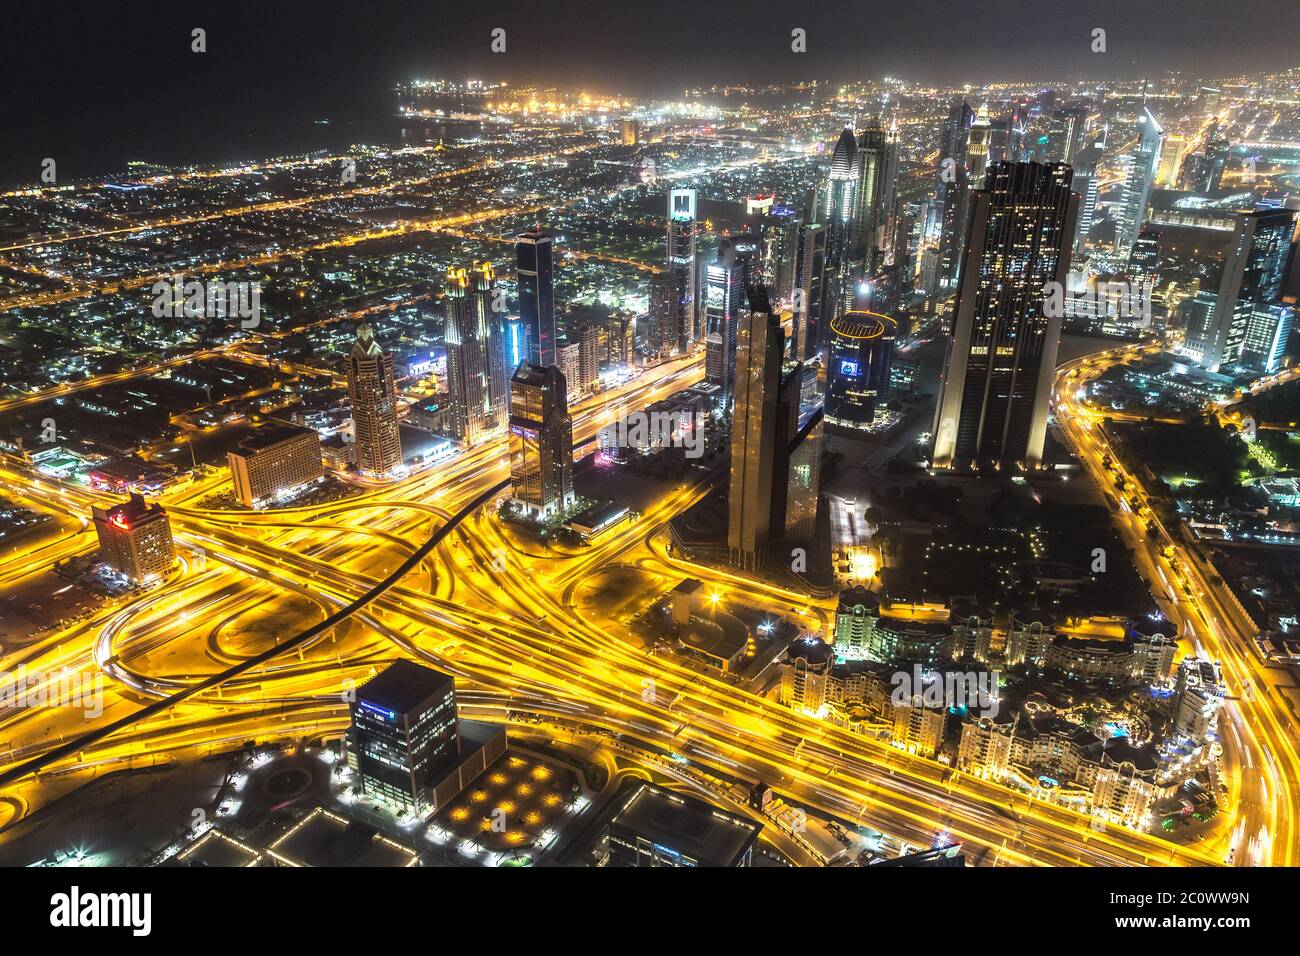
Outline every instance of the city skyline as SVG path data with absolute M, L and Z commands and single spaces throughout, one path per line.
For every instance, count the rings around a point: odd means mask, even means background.
M 175 82 L 142 83 L 136 62 L 87 85 L 100 53 L 62 71 L 41 110 L 31 87 L 17 87 L 0 187 L 0 867 L 136 869 L 162 900 L 199 870 L 368 867 L 377 898 L 397 869 L 697 867 L 771 870 L 1031 867 L 1051 898 L 1035 914 L 1106 928 L 1141 909 L 1115 877 L 1058 871 L 1183 868 L 1173 888 L 1277 886 L 1300 856 L 1300 58 L 1237 60 L 1242 23 L 1283 34 L 1297 11 L 1110 5 L 1070 12 L 1001 0 L 953 14 L 831 3 L 806 14 L 764 1 L 685 14 L 592 6 L 466 11 L 429 42 L 414 6 L 398 24 L 327 2 L 306 21 L 276 9 L 241 50 L 248 15 L 206 7 L 122 15 L 99 38 L 120 59 L 163 36 Z M 1243 899 L 1163 900 L 1150 911 L 1233 921 L 1254 912 Z M 121 120 L 176 103 L 211 126 L 167 136 Z M 1005 82 L 940 79 L 991 68 L 987 45 L 1026 77 Z M 300 22 L 295 38 L 259 78 L 239 71 Z M 65 55 L 75 61 L 103 15 L 90 12 Z M 321 106 L 348 89 L 350 117 Z M 99 873 L 59 891 L 107 887 Z M 1005 895 L 971 871 L 964 885 Z

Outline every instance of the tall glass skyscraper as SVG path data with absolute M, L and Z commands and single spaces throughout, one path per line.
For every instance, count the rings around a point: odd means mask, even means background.
M 706 293 L 706 374 L 708 382 L 720 386 L 720 402 L 729 403 L 733 393 L 736 357 L 736 340 L 738 316 L 745 293 L 747 274 L 753 263 L 755 248 L 752 243 L 737 243 L 724 236 L 720 241 L 717 257 L 708 267 Z
M 971 218 L 954 315 L 955 319 L 934 425 L 934 466 L 943 468 L 1008 467 L 1038 468 L 1043 456 L 1051 388 L 1063 316 L 1045 314 L 1045 284 L 1054 281 L 1065 287 L 1080 198 L 1071 191 L 1071 169 L 1064 164 L 995 163 L 987 170 L 984 187 L 974 193 Z
M 826 420 L 832 424 L 860 430 L 869 427 L 874 419 L 877 404 L 888 395 L 893 346 L 897 326 L 894 320 L 886 316 L 864 311 L 850 311 L 832 321 L 830 325 L 825 413 Z
M 526 513 L 536 518 L 546 518 L 563 512 L 574 503 L 571 418 L 568 413 L 566 380 L 557 367 L 524 363 L 515 370 L 511 384 L 509 439 L 512 486 L 511 500 Z
M 1137 238 L 1144 219 L 1152 185 L 1160 162 L 1164 131 L 1149 109 L 1144 105 L 1138 118 L 1136 147 L 1128 160 L 1128 166 L 1116 215 L 1115 252 L 1126 256 Z
M 472 290 L 470 272 L 462 267 L 449 270 L 447 282 L 445 335 L 452 435 L 457 440 L 472 444 L 497 427 L 496 408 L 493 401 L 493 365 L 488 354 L 494 340 L 489 328 L 492 315 L 490 297 L 491 291 L 490 268 L 486 278 L 476 266 Z M 500 367 L 504 369 L 504 348 L 500 351 Z M 495 338 L 497 346 L 504 345 L 500 333 Z
M 1214 315 L 1212 333 L 1204 337 L 1202 363 L 1207 369 L 1216 370 L 1222 365 L 1239 364 L 1264 372 L 1275 371 L 1284 354 L 1292 317 L 1292 306 L 1280 302 L 1295 233 L 1295 211 L 1263 208 L 1238 214 L 1233 239 L 1225 264 Z
M 553 250 L 553 236 L 538 226 L 532 230 L 517 235 L 515 244 L 517 285 L 521 318 L 529 329 L 530 345 L 529 360 L 541 365 L 554 365 L 556 340 L 555 321 Z M 516 364 L 509 367 L 512 372 Z
M 665 344 L 673 353 L 680 354 L 689 350 L 696 340 L 696 252 L 697 236 L 696 209 L 697 195 L 694 189 L 673 189 L 669 193 L 667 244 L 668 271 L 672 281 L 672 291 L 670 323 L 675 342 Z

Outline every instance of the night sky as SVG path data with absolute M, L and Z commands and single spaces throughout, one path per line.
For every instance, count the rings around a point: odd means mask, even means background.
M 110 166 L 123 157 L 169 161 L 210 146 L 213 159 L 261 152 L 270 128 L 282 120 L 378 112 L 392 83 L 411 76 L 586 84 L 606 92 L 674 94 L 690 84 L 803 79 L 853 80 L 886 75 L 939 83 L 1067 77 L 1132 78 L 1178 68 L 1212 76 L 1255 69 L 1283 69 L 1300 64 L 1300 1 L 1259 0 L 1237 5 L 1220 0 L 1115 0 L 949 3 L 819 0 L 801 3 L 766 0 L 646 0 L 490 2 L 274 2 L 40 2 L 6 4 L 0 29 L 1 178 L 11 182 L 32 156 L 63 156 L 67 175 L 86 174 L 96 158 Z M 1093 27 L 1107 28 L 1109 53 L 1094 55 L 1089 48 Z M 190 29 L 207 29 L 208 53 L 190 53 Z M 808 53 L 790 53 L 790 29 L 807 29 Z M 507 53 L 490 53 L 490 32 L 498 26 L 507 30 Z

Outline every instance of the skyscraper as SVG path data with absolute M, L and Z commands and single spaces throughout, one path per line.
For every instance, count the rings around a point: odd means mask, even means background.
M 349 356 L 347 372 L 348 389 L 355 435 L 355 463 L 364 475 L 389 476 L 403 461 L 397 414 L 397 401 L 392 356 L 380 348 L 369 325 L 363 322 L 357 329 L 357 337 Z
M 846 127 L 842 132 L 834 150 L 828 175 L 822 187 L 817 205 L 816 218 L 827 226 L 826 260 L 828 272 L 838 278 L 846 260 L 853 215 L 856 210 L 855 199 L 858 177 L 856 138 L 852 127 Z
M 666 357 L 675 351 L 677 342 L 674 300 L 674 277 L 667 269 L 656 271 L 650 275 L 647 285 L 648 311 L 647 316 L 647 348 L 662 357 Z
M 896 321 L 885 316 L 863 311 L 850 311 L 832 321 L 829 330 L 827 385 L 825 403 L 825 418 L 832 424 L 863 430 L 872 424 L 878 403 L 888 395 L 893 345 L 896 332 Z
M 960 286 L 956 297 L 954 330 L 936 411 L 934 466 L 959 469 L 984 465 L 1038 467 L 1043 455 L 1051 386 L 1061 331 L 1062 316 L 1044 314 L 1045 284 L 1053 281 L 1065 286 L 1078 210 L 1078 195 L 1071 193 L 1071 170 L 1063 164 L 997 163 L 988 168 L 984 187 L 974 193 Z
M 671 352 L 678 354 L 688 351 L 695 342 L 696 278 L 696 250 L 697 238 L 696 207 L 697 195 L 694 189 L 674 189 L 669 192 L 667 237 L 668 271 L 671 278 L 670 327 L 675 341 L 666 344 Z
M 1144 105 L 1138 118 L 1136 146 L 1128 159 L 1128 166 L 1116 215 L 1115 251 L 1125 256 L 1137 238 L 1144 219 L 1152 185 L 1160 162 L 1164 131 L 1149 109 Z
M 818 351 L 824 322 L 823 313 L 828 309 L 833 310 L 833 303 L 827 303 L 826 279 L 827 267 L 826 256 L 827 228 L 819 223 L 805 223 L 800 229 L 795 281 L 794 319 L 796 327 L 795 357 L 809 361 Z
M 1079 151 L 1082 147 L 1088 113 L 1083 107 L 1062 107 L 1053 112 L 1050 126 L 1047 159 L 1054 162 L 1062 162 L 1073 166 Z
M 554 364 L 555 320 L 553 253 L 553 236 L 539 225 L 532 230 L 518 234 L 515 245 L 517 284 L 521 319 L 528 326 L 530 339 L 530 360 L 536 364 L 547 365 Z M 513 372 L 513 364 L 508 371 Z
M 874 274 L 892 253 L 897 166 L 897 146 L 893 132 L 885 128 L 879 118 L 874 118 L 858 137 L 854 160 L 855 185 L 853 190 L 847 255 L 849 279 L 856 279 Z
M 771 291 L 773 298 L 777 301 L 787 301 L 792 298 L 795 285 L 796 259 L 798 253 L 800 220 L 794 209 L 782 205 L 773 208 L 758 221 L 758 246 L 762 281 Z
M 987 104 L 982 104 L 971 124 L 968 137 L 967 153 L 971 187 L 973 189 L 981 188 L 989 160 L 991 141 L 991 126 Z
M 771 531 L 771 519 L 777 446 L 777 425 L 784 345 L 784 336 L 779 317 L 771 311 L 765 291 L 760 288 L 750 291 L 748 308 L 740 320 L 737 335 L 735 397 L 732 426 L 729 501 L 728 543 L 731 563 L 743 569 L 756 570 L 766 563 Z
M 934 211 L 939 223 L 939 234 L 937 256 L 938 283 L 945 289 L 951 288 L 956 284 L 961 258 L 961 245 L 964 240 L 966 219 L 969 208 L 970 180 L 968 162 L 968 141 L 975 114 L 964 100 L 953 106 L 944 124 L 941 138 Z
M 451 268 L 447 280 L 445 334 L 452 437 L 471 445 L 496 427 L 491 382 L 489 316 L 487 297 L 471 291 L 470 273 L 465 268 Z M 476 273 L 475 286 L 483 278 Z M 500 362 L 504 368 L 504 351 Z
M 1274 371 L 1284 354 L 1293 309 L 1281 300 L 1295 229 L 1294 210 L 1261 208 L 1237 214 L 1234 235 L 1224 267 L 1211 328 L 1204 337 L 1201 364 L 1210 371 L 1235 362 L 1263 372 Z
M 720 240 L 717 258 L 708 266 L 706 296 L 706 373 L 708 381 L 721 387 L 720 398 L 724 404 L 732 397 L 736 357 L 736 341 L 738 314 L 745 291 L 745 275 L 752 253 L 738 252 L 737 245 L 725 237 Z
M 512 379 L 509 436 L 512 487 L 511 500 L 529 516 L 542 519 L 564 512 L 574 503 L 572 447 L 572 426 L 567 407 L 567 391 L 565 379 L 557 367 L 524 363 L 517 368 Z

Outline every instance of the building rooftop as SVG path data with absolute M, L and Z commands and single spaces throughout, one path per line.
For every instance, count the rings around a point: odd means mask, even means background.
M 400 658 L 361 686 L 358 691 L 358 699 L 398 713 L 409 712 L 431 697 L 454 690 L 454 677 L 440 671 Z
M 248 454 L 262 450 L 287 440 L 307 434 L 315 434 L 311 429 L 287 423 L 276 422 L 263 425 L 241 440 L 236 447 L 235 452 L 241 454 Z
M 724 812 L 702 801 L 672 793 L 645 782 L 640 782 L 616 804 L 609 822 L 647 839 L 664 849 L 688 855 L 704 866 L 730 866 L 752 847 L 762 829 L 760 824 Z

